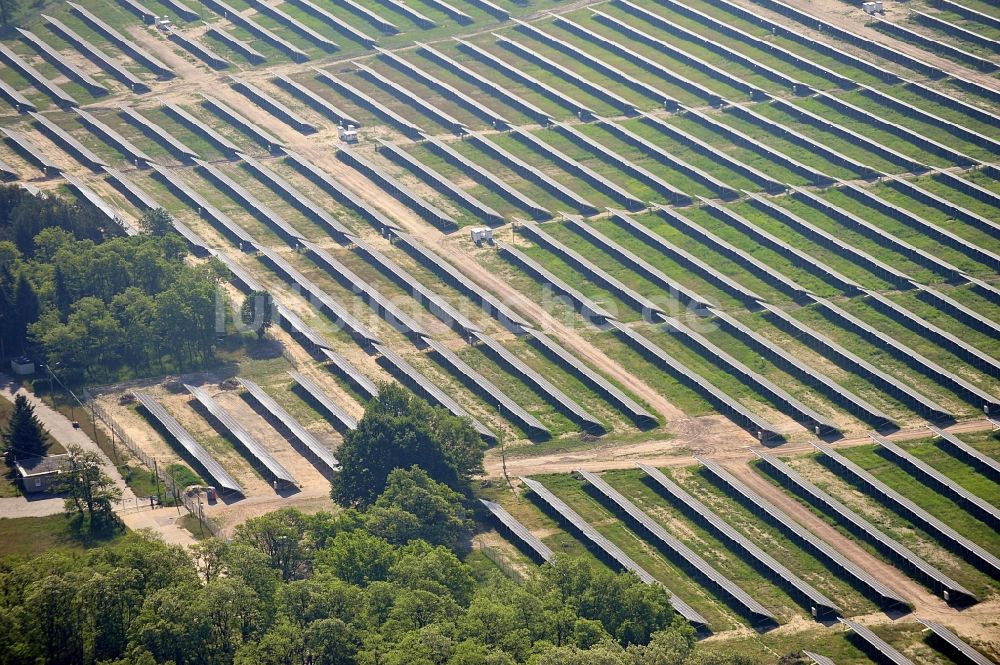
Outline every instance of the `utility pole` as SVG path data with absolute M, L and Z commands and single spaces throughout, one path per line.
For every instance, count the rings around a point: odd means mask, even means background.
M 154 476 L 156 485 L 156 489 L 158 502 L 162 505 L 162 496 L 160 490 L 160 484 L 158 472 L 158 466 L 156 458 L 153 458 L 154 472 Z
M 498 403 L 499 427 L 499 436 L 498 436 L 501 453 L 503 475 L 509 487 L 512 491 L 514 489 L 508 474 L 506 462 L 506 458 L 504 432 L 501 405 Z

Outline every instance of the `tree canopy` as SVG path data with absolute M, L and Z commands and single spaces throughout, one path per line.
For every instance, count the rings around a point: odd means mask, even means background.
M 379 395 L 370 401 L 356 429 L 347 433 L 337 454 L 342 468 L 333 476 L 331 493 L 332 499 L 345 506 L 370 506 L 386 487 L 390 473 L 394 470 L 419 466 L 429 478 L 457 490 L 463 490 L 474 475 L 482 472 L 482 463 L 485 446 L 467 419 L 457 418 L 444 409 L 433 407 L 400 385 L 387 383 L 380 386 Z
M 216 263 L 193 265 L 185 261 L 187 251 L 183 240 L 175 234 L 122 237 L 118 227 L 108 227 L 87 208 L 68 204 L 55 197 L 37 198 L 15 188 L 0 187 L 0 357 L 23 353 L 44 357 L 50 364 L 61 363 L 61 377 L 67 381 L 120 379 L 124 376 L 193 369 L 212 360 L 217 326 L 217 285 L 221 271 Z
M 30 560 L 0 559 L 0 665 L 32 662 L 119 665 L 518 665 L 750 665 L 746 657 L 702 652 L 691 629 L 673 610 L 663 586 L 645 584 L 633 573 L 616 573 L 589 561 L 558 556 L 517 583 L 493 569 L 469 566 L 451 548 L 417 539 L 395 544 L 372 532 L 379 509 L 387 506 L 415 508 L 430 493 L 456 505 L 434 509 L 449 515 L 460 514 L 461 496 L 440 491 L 422 471 L 406 469 L 392 472 L 388 488 L 369 509 L 307 515 L 290 508 L 247 520 L 229 542 L 211 538 L 188 550 L 166 544 L 147 533 L 130 534 L 113 544 L 71 556 L 54 550 Z
M 385 489 L 366 514 L 366 524 L 369 530 L 395 544 L 404 544 L 413 540 L 423 540 L 433 545 L 443 545 L 455 548 L 471 532 L 473 525 L 470 512 L 462 504 L 463 496 L 443 483 L 437 482 L 418 466 L 407 469 L 396 468 L 388 475 Z
M 6 28 L 12 24 L 14 18 L 20 10 L 21 6 L 21 0 L 0 0 L 0 27 Z

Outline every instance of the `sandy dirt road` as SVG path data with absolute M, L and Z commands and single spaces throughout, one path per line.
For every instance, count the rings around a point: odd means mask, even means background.
M 782 489 L 772 484 L 744 462 L 730 460 L 723 464 L 725 468 L 754 491 L 761 495 L 797 522 L 819 537 L 838 551 L 919 609 L 941 610 L 947 608 L 946 603 L 896 567 L 869 553 L 854 539 L 846 536 L 811 511 L 796 499 Z
M 992 89 L 1000 91 L 997 79 L 989 75 L 896 38 L 867 25 L 867 19 L 858 3 L 846 3 L 841 0 L 802 0 L 798 2 L 790 2 L 795 8 L 824 20 L 838 27 L 848 30 L 873 41 L 887 45 L 918 60 L 973 81 Z M 756 13 L 785 25 L 791 25 L 803 33 L 827 42 L 833 41 L 824 34 L 801 25 L 750 0 L 734 0 L 735 3 L 752 9 Z M 907 3 L 886 3 L 887 13 L 885 18 L 895 23 L 903 23 L 908 16 Z M 840 43 L 846 50 L 863 58 L 867 55 L 855 47 Z
M 695 455 L 705 455 L 716 461 L 749 460 L 754 457 L 751 452 L 754 442 L 745 443 L 746 433 L 732 426 L 742 437 L 724 440 L 720 446 L 715 437 L 703 438 L 679 438 L 618 445 L 611 450 L 607 447 L 597 446 L 577 451 L 561 452 L 520 458 L 508 457 L 506 464 L 510 476 L 552 473 L 564 473 L 579 469 L 596 472 L 615 469 L 634 468 L 638 461 L 657 466 L 691 466 L 696 464 Z M 954 434 L 990 430 L 993 424 L 983 418 L 957 423 L 945 429 Z M 793 442 L 769 448 L 769 452 L 779 455 L 805 454 L 814 449 L 808 442 Z M 886 436 L 889 440 L 902 441 L 929 437 L 929 431 L 921 427 L 900 430 Z M 502 462 L 499 451 L 493 450 L 487 455 L 486 474 L 490 477 L 502 477 Z M 866 436 L 844 438 L 835 444 L 837 448 L 870 444 L 871 440 Z M 720 429 L 730 421 L 721 416 L 708 416 L 721 420 Z

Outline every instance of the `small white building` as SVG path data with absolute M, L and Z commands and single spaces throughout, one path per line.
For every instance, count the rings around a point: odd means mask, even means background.
M 358 131 L 354 124 L 349 124 L 345 127 L 341 125 L 338 127 L 338 131 L 340 140 L 346 143 L 354 144 L 358 143 Z
M 10 363 L 11 371 L 18 376 L 25 376 L 34 374 L 35 370 L 35 365 L 28 357 L 20 357 L 11 360 Z
M 482 245 L 483 241 L 493 245 L 493 229 L 488 227 L 475 227 L 470 229 L 470 235 L 473 242 L 478 246 Z
M 48 492 L 59 475 L 69 469 L 70 455 L 66 454 L 31 457 L 16 460 L 14 464 L 21 481 L 22 491 L 26 494 L 32 494 Z

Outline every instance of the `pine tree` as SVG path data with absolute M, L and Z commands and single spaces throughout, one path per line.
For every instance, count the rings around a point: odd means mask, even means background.
M 15 459 L 45 455 L 48 447 L 48 435 L 35 414 L 32 406 L 24 395 L 17 395 L 15 399 L 14 408 L 9 420 L 7 428 L 3 431 L 2 439 L 6 449 Z

